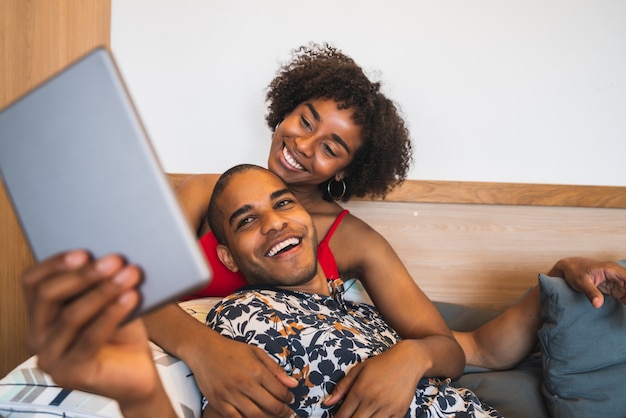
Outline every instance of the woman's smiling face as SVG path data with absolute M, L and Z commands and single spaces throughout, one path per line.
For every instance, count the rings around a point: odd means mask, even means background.
M 338 109 L 336 101 L 327 99 L 313 99 L 297 106 L 277 127 L 272 139 L 272 143 L 268 160 L 268 168 L 279 176 L 289 185 L 317 185 L 335 176 L 342 177 L 342 171 L 352 160 L 355 153 L 362 143 L 361 127 L 352 121 L 353 109 Z

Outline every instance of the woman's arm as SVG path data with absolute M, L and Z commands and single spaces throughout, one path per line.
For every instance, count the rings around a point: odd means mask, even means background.
M 206 220 L 206 213 L 215 184 L 219 176 L 218 174 L 194 174 L 184 179 L 177 187 L 175 191 L 179 202 L 185 215 L 193 229 L 200 236 L 204 235 L 209 229 Z
M 183 360 L 192 371 L 201 391 L 215 409 L 229 416 L 264 416 L 289 417 L 292 413 L 287 404 L 291 402 L 292 395 L 288 388 L 297 386 L 297 381 L 289 376 L 264 352 L 257 347 L 234 341 L 222 336 L 188 314 L 176 305 L 169 305 L 149 315 L 144 318 L 151 339 L 166 351 Z
M 454 339 L 450 330 L 436 307 L 417 285 L 396 253 L 387 240 L 363 221 L 349 214 L 339 227 L 331 240 L 331 246 L 334 250 L 340 272 L 352 271 L 362 282 L 375 305 L 385 320 L 404 339 L 417 339 L 428 342 L 432 338 L 434 346 L 430 347 L 436 355 L 432 360 L 432 366 L 425 370 L 426 376 L 443 376 L 458 377 L 462 372 L 465 362 L 462 351 Z
M 349 416 L 356 411 L 360 414 L 371 414 L 377 410 L 406 412 L 413 398 L 417 384 L 423 376 L 441 376 L 456 377 L 461 374 L 465 363 L 464 354 L 437 309 L 416 284 L 391 246 L 382 236 L 356 217 L 348 214 L 331 240 L 331 248 L 340 250 L 334 252 L 340 272 L 350 271 L 362 281 L 374 303 L 388 324 L 400 334 L 403 340 L 385 352 L 356 366 L 343 378 L 325 403 L 331 405 L 345 398 L 337 416 Z

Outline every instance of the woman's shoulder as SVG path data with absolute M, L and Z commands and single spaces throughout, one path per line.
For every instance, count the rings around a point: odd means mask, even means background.
M 220 174 L 214 173 L 203 173 L 201 174 L 191 174 L 180 180 L 176 186 L 176 190 L 198 190 L 200 189 L 205 192 L 212 192 L 213 189 L 219 178 Z
M 341 223 L 340 227 L 338 229 L 343 229 L 343 232 L 346 233 L 362 234 L 364 236 L 380 236 L 380 234 L 370 225 L 365 221 L 350 211 L 344 218 Z

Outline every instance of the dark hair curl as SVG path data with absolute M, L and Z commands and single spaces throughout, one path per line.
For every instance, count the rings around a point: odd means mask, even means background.
M 312 43 L 292 50 L 292 60 L 281 67 L 276 77 L 268 86 L 266 97 L 268 108 L 265 120 L 272 131 L 284 117 L 305 101 L 318 98 L 331 99 L 337 102 L 340 109 L 354 108 L 353 121 L 362 127 L 363 144 L 356 152 L 352 161 L 345 169 L 345 177 L 346 191 L 340 200 L 346 202 L 353 196 L 360 197 L 367 196 L 384 198 L 389 191 L 404 181 L 410 168 L 412 160 L 412 147 L 408 130 L 397 106 L 380 91 L 380 82 L 372 82 L 366 75 L 363 70 L 353 59 L 326 43 L 320 45 Z M 332 198 L 327 194 L 327 184 L 331 179 L 319 185 L 328 201 Z

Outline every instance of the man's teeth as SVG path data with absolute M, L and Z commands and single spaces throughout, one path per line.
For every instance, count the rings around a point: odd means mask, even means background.
M 304 167 L 297 162 L 288 152 L 286 147 L 283 147 L 283 152 L 282 152 L 285 159 L 289 165 L 298 170 L 304 170 Z
M 279 243 L 272 248 L 265 256 L 272 257 L 276 255 L 287 248 L 298 245 L 301 241 L 297 238 L 290 238 L 286 240 Z

